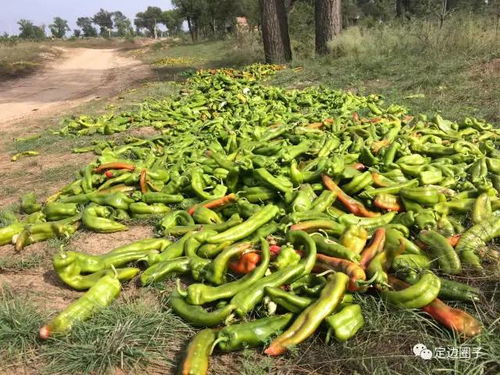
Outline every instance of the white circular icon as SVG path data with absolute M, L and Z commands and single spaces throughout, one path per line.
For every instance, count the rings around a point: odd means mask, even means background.
M 424 359 L 424 360 L 428 360 L 432 358 L 433 354 L 431 350 L 425 349 L 420 352 L 420 357 Z
M 425 345 L 420 343 L 414 345 L 413 350 L 413 354 L 414 352 L 415 356 L 420 356 L 420 355 L 422 351 L 427 349 Z

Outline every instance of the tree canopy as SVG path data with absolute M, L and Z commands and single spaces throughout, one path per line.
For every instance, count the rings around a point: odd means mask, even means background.
M 58 38 L 62 38 L 65 36 L 66 32 L 71 30 L 68 25 L 68 21 L 63 19 L 59 17 L 55 17 L 53 23 L 49 25 L 49 28 L 53 37 Z

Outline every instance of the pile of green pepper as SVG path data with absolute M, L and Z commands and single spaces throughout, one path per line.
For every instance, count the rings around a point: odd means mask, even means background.
M 34 242 L 73 234 L 81 226 L 88 230 L 106 233 L 126 230 L 129 218 L 156 217 L 158 238 L 142 240 L 95 257 L 77 252 L 62 252 L 54 257 L 54 268 L 63 282 L 78 290 L 90 289 L 82 298 L 40 332 L 42 337 L 70 330 L 72 317 L 77 321 L 112 302 L 121 289 L 115 287 L 99 301 L 94 291 L 106 283 L 115 285 L 139 275 L 143 286 L 179 276 L 190 285 L 183 287 L 180 283 L 170 296 L 170 308 L 194 326 L 207 328 L 199 333 L 188 348 L 182 372 L 186 374 L 202 374 L 208 370 L 208 357 L 213 350 L 229 351 L 272 343 L 264 352 L 274 356 L 305 340 L 322 327 L 340 343 L 352 337 L 365 324 L 361 309 L 355 300 L 370 290 L 395 307 L 421 309 L 447 327 L 465 336 L 477 335 L 482 329 L 477 319 L 439 300 L 478 301 L 481 291 L 452 279 L 465 270 L 479 271 L 496 253 L 486 245 L 500 234 L 500 132 L 489 123 L 471 118 L 456 123 L 439 117 L 411 116 L 399 105 L 384 106 L 380 96 L 364 97 L 323 88 L 287 90 L 261 84 L 261 79 L 282 67 L 255 65 L 243 70 L 204 70 L 192 76 L 176 99 L 145 103 L 138 111 L 96 119 L 78 118 L 66 125 L 59 134 L 87 135 L 96 132 L 108 134 L 135 126 L 155 126 L 162 134 L 146 139 L 129 138 L 123 145 L 90 146 L 100 157 L 80 171 L 78 178 L 40 205 L 33 195 L 23 197 L 21 207 L 25 218 L 0 229 L 0 245 L 13 242 L 18 250 Z M 258 254 L 258 263 L 231 269 L 231 263 L 244 261 L 249 252 Z M 230 270 L 246 269 L 244 276 Z

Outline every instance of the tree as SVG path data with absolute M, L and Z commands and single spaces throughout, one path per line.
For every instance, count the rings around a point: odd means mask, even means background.
M 342 29 L 341 6 L 341 0 L 315 0 L 315 41 L 316 53 L 319 55 L 323 55 L 328 53 L 328 43 L 332 41 L 336 35 L 340 33 Z
M 79 29 L 74 29 L 73 32 L 73 37 L 76 38 L 80 38 L 81 34 L 81 30 Z
M 166 27 L 170 36 L 177 35 L 181 32 L 184 19 L 179 9 L 168 10 L 163 12 L 161 18 L 162 22 Z
M 83 33 L 84 38 L 85 37 L 93 37 L 97 36 L 97 32 L 96 28 L 92 25 L 92 19 L 89 17 L 79 17 L 76 22 L 77 26 L 81 28 Z
M 113 26 L 112 13 L 105 10 L 101 8 L 99 12 L 92 18 L 92 22 L 99 26 L 100 28 L 100 35 L 103 36 L 107 35 L 110 36 Z
M 55 17 L 53 23 L 49 25 L 49 28 L 53 37 L 58 38 L 63 38 L 65 35 L 67 31 L 71 31 L 68 25 L 68 21 L 63 19 L 59 17 Z
M 271 63 L 283 63 L 291 60 L 292 56 L 289 37 L 287 17 L 285 5 L 283 0 L 260 0 L 262 24 L 262 33 L 264 48 L 266 62 Z
M 27 19 L 22 19 L 17 22 L 18 23 L 20 32 L 19 37 L 23 39 L 44 39 L 45 37 L 45 28 L 42 24 L 42 26 L 35 26 L 32 21 L 26 20 Z
M 117 35 L 122 37 L 128 35 L 132 33 L 131 23 L 129 19 L 120 11 L 116 11 L 112 13 L 113 22 L 117 30 Z
M 206 14 L 207 9 L 207 4 L 205 0 L 172 0 L 172 4 L 178 8 L 182 16 L 186 19 L 188 26 L 189 31 L 193 42 L 198 40 L 199 30 L 202 22 L 201 21 L 204 14 Z
M 153 7 L 149 6 L 145 12 L 140 12 L 136 14 L 136 18 L 134 21 L 135 26 L 140 29 L 144 28 L 148 30 L 152 36 L 156 39 L 157 37 L 157 25 L 159 22 L 163 22 L 163 16 L 161 8 L 157 7 Z

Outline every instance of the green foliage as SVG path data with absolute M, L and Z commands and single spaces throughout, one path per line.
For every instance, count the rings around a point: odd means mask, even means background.
M 95 14 L 92 18 L 92 22 L 99 26 L 100 28 L 100 35 L 102 36 L 108 36 L 113 28 L 113 18 L 112 20 L 113 13 L 107 11 L 101 8 L 98 13 Z
M 18 23 L 20 32 L 19 37 L 23 39 L 29 39 L 40 40 L 46 38 L 45 31 L 45 26 L 34 26 L 33 22 L 25 19 L 22 19 L 17 22 Z
M 162 10 L 158 7 L 153 7 L 149 6 L 145 12 L 140 12 L 136 14 L 136 18 L 134 21 L 135 26 L 139 29 L 145 29 L 149 32 L 150 36 L 156 35 L 155 32 L 157 32 L 157 24 L 162 22 Z
M 53 23 L 49 25 L 49 28 L 53 37 L 58 38 L 63 38 L 65 35 L 67 31 L 71 31 L 68 25 L 68 21 L 63 19 L 59 17 L 55 17 Z
M 112 17 L 114 25 L 117 31 L 116 30 L 116 35 L 122 37 L 124 37 L 133 33 L 130 20 L 120 11 L 116 11 L 112 13 Z
M 179 318 L 169 311 L 162 311 L 158 304 L 140 300 L 136 302 L 131 301 L 127 304 L 114 304 L 109 308 L 98 313 L 94 318 L 76 325 L 72 330 L 71 335 L 50 340 L 42 349 L 41 357 L 47 364 L 46 373 L 68 374 L 81 373 L 103 374 L 114 368 L 119 368 L 126 371 L 150 366 L 149 368 L 159 367 L 165 370 L 169 365 L 166 355 L 171 351 L 178 349 L 181 341 L 193 331 Z
M 162 12 L 162 22 L 167 28 L 168 32 L 170 36 L 178 35 L 182 30 L 182 24 L 184 19 L 179 9 L 174 9 L 170 10 Z
M 81 28 L 83 33 L 84 38 L 85 37 L 93 37 L 97 36 L 97 32 L 96 28 L 92 25 L 92 19 L 89 17 L 79 17 L 76 22 L 77 26 Z
M 27 301 L 25 296 L 16 296 L 14 292 L 6 287 L 0 287 L 0 360 L 4 369 L 9 365 L 15 364 L 19 362 L 23 362 L 27 360 L 32 351 L 38 347 L 39 343 L 37 339 L 38 335 L 38 330 L 41 326 L 45 318 L 38 307 L 34 306 L 31 302 Z

